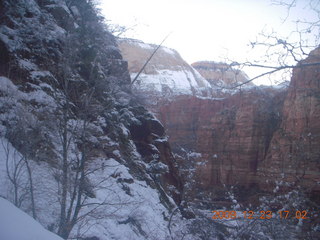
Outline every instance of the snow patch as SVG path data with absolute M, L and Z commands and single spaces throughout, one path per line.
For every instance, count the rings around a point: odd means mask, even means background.
M 31 71 L 35 71 L 39 68 L 36 67 L 38 66 L 33 63 L 27 60 L 21 59 L 19 59 L 19 63 L 20 67 L 21 67 L 27 70 Z
M 197 158 L 201 158 L 202 156 L 202 154 L 200 153 L 194 152 L 190 152 L 186 155 L 189 157 Z
M 0 83 L 1 91 L 7 91 L 9 93 L 14 93 L 12 92 L 17 91 L 17 87 L 13 84 L 11 80 L 5 77 L 2 77 L 1 75 L 0 79 Z
M 172 49 L 166 47 L 162 47 L 161 49 L 168 54 L 173 55 L 175 55 L 175 51 Z
M 172 93 L 177 94 L 188 94 L 192 95 L 194 90 L 201 87 L 196 80 L 192 72 L 187 70 L 174 71 L 172 70 L 157 70 L 157 74 L 140 74 L 139 78 L 134 85 L 141 91 L 153 91 L 165 93 L 166 91 L 171 90 Z M 136 76 L 136 73 L 131 74 L 133 78 Z
M 144 49 L 154 50 L 156 47 L 157 46 L 152 46 L 151 44 L 147 44 L 139 41 L 133 41 L 134 44 Z
M 15 240 L 63 240 L 61 238 L 42 227 L 39 223 L 22 211 L 14 206 L 13 204 L 6 200 L 0 197 L 0 239 Z

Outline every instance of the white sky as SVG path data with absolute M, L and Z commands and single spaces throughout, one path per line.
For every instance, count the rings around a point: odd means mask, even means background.
M 264 53 L 252 53 L 251 48 L 247 45 L 255 39 L 258 34 L 263 29 L 274 30 L 282 33 L 284 37 L 289 34 L 295 28 L 295 24 L 291 24 L 293 19 L 308 19 L 312 15 L 309 8 L 303 9 L 310 0 L 300 0 L 298 7 L 293 9 L 288 20 L 284 24 L 283 21 L 287 15 L 286 8 L 277 6 L 271 4 L 271 0 L 163 0 L 159 1 L 155 0 L 100 0 L 102 11 L 106 18 L 115 24 L 123 25 L 129 27 L 136 25 L 133 31 L 126 32 L 126 37 L 130 37 L 142 40 L 147 43 L 152 43 L 159 44 L 167 34 L 172 33 L 163 45 L 177 50 L 186 61 L 191 64 L 196 61 L 204 60 L 221 61 L 226 57 L 241 62 L 248 58 L 259 58 L 259 55 Z M 251 77 L 261 73 L 256 69 L 245 69 L 246 73 Z M 262 82 L 257 81 L 258 84 Z

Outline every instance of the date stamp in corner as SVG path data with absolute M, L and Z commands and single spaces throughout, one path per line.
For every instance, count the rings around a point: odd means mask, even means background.
M 273 218 L 288 219 L 307 219 L 311 218 L 310 214 L 308 211 L 304 210 L 288 211 L 286 210 L 274 212 L 272 211 L 224 211 L 221 210 L 217 211 L 212 211 L 213 215 L 212 214 L 212 219 L 221 219 L 219 220 L 228 219 L 253 219 L 268 220 Z

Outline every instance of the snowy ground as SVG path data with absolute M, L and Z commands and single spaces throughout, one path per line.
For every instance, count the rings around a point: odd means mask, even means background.
M 3 198 L 0 197 L 0 239 L 7 240 L 61 240 L 63 239 L 49 231 L 44 228 L 36 221 L 28 215 L 21 210 L 16 207 L 11 203 Z
M 129 172 L 128 168 L 113 159 L 97 159 L 89 166 L 94 172 L 90 178 L 92 184 L 97 186 L 95 193 L 96 197 L 88 200 L 88 207 L 83 209 L 83 214 L 87 214 L 86 218 L 75 226 L 72 236 L 95 236 L 101 239 L 130 239 L 167 239 L 169 236 L 166 219 L 169 217 L 169 212 L 160 201 L 158 192 L 146 184 L 146 182 L 136 180 Z M 32 169 L 32 174 L 35 184 L 35 196 L 38 221 L 45 227 L 56 226 L 59 209 L 58 198 L 58 188 L 53 169 L 44 163 L 39 164 L 31 161 Z M 13 201 L 13 187 L 7 177 L 6 166 L 6 159 L 8 156 L 9 168 L 12 171 L 13 164 L 19 160 L 21 156 L 4 137 L 2 137 L 0 147 L 0 192 L 7 198 Z M 22 201 L 21 208 L 31 214 L 29 197 Z M 26 174 L 22 168 L 19 181 L 22 186 L 27 186 Z M 3 216 L 1 208 L 1 221 L 5 220 L 15 206 L 13 206 Z M 21 217 L 21 221 L 15 220 L 11 220 L 19 223 L 26 221 L 25 217 Z M 18 237 L 16 238 L 0 238 L 3 239 L 23 239 Z M 96 210 L 90 206 L 97 206 Z M 13 217 L 19 218 L 21 214 Z M 18 189 L 25 193 L 24 189 Z M 42 238 L 31 238 L 34 240 Z
M 93 173 L 87 175 L 91 185 L 96 186 L 93 190 L 95 196 L 86 200 L 86 205 L 82 210 L 83 217 L 73 229 L 71 236 L 91 237 L 95 236 L 101 239 L 115 239 L 119 240 L 136 239 L 169 239 L 168 226 L 169 210 L 161 201 L 158 190 L 150 186 L 144 181 L 138 181 L 124 164 L 126 160 L 121 157 L 121 152 L 117 149 L 120 145 L 106 136 L 102 136 L 100 140 L 110 146 L 115 146 L 114 154 L 118 159 L 105 157 L 92 159 L 87 169 Z M 32 216 L 30 196 L 30 187 L 26 165 L 23 155 L 5 138 L 8 127 L 0 124 L 0 196 L 15 204 L 21 209 Z M 38 111 L 48 113 L 55 108 L 55 101 L 45 93 L 41 86 L 27 93 L 20 91 L 8 78 L 0 77 L 0 95 L 0 108 L 4 110 L 0 115 L 1 122 L 9 122 L 13 124 L 22 119 L 18 113 L 22 111 L 27 125 L 40 124 L 33 113 Z M 34 185 L 34 191 L 36 218 L 44 228 L 51 229 L 56 233 L 60 209 L 59 199 L 61 188 L 57 180 L 61 174 L 58 169 L 43 161 L 36 161 L 28 158 Z M 55 153 L 59 155 L 61 151 L 58 137 L 54 131 L 47 129 L 47 133 L 52 142 Z M 132 148 L 132 157 L 144 164 L 132 141 L 130 141 Z M 17 187 L 17 199 L 15 199 L 15 189 L 9 178 L 14 176 L 16 173 Z M 118 127 L 124 132 L 129 131 L 120 123 Z M 96 131 L 99 131 L 100 122 L 96 124 Z M 0 238 L 1 239 L 16 239 L 14 238 Z M 71 148 L 75 147 L 73 142 Z M 76 157 L 70 154 L 71 158 Z M 38 104 L 28 104 L 32 102 Z

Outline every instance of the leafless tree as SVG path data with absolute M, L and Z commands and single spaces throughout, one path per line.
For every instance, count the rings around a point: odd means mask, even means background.
M 70 232 L 79 219 L 78 218 L 85 199 L 84 197 L 86 181 L 86 166 L 88 158 L 87 153 L 86 136 L 88 132 L 87 128 L 90 121 L 89 116 L 91 112 L 90 105 L 94 88 L 89 88 L 84 84 L 85 91 L 79 92 L 75 90 L 72 84 L 76 77 L 71 68 L 76 63 L 76 50 L 74 46 L 74 35 L 69 35 L 65 43 L 64 54 L 58 66 L 58 75 L 61 91 L 56 93 L 54 97 L 58 107 L 56 119 L 61 147 L 61 158 L 58 164 L 58 171 L 61 175 L 58 177 L 60 212 L 58 227 L 58 234 L 65 239 L 69 236 Z M 77 142 L 81 145 L 81 149 L 77 146 Z M 77 104 L 72 100 L 78 99 Z M 81 120 L 77 119 L 79 116 Z
M 300 61 L 307 57 L 311 50 L 313 50 L 319 46 L 320 34 L 320 5 L 319 1 L 313 0 L 304 1 L 300 0 L 272 0 L 271 3 L 276 7 L 286 8 L 287 14 L 283 20 L 283 22 L 289 23 L 292 10 L 297 7 L 302 7 L 309 10 L 310 14 L 315 16 L 315 18 L 310 20 L 306 19 L 298 19 L 294 20 L 295 29 L 293 29 L 287 37 L 280 33 L 273 30 L 264 29 L 261 33 L 259 33 L 255 40 L 251 41 L 249 45 L 253 51 L 262 52 L 265 54 L 258 59 L 251 59 L 241 62 L 227 60 L 232 68 L 240 69 L 255 68 L 259 69 L 262 73 L 258 74 L 244 82 L 239 83 L 236 87 L 240 87 L 254 80 L 264 77 L 275 78 L 275 76 L 287 81 L 293 68 L 301 68 L 320 65 L 320 60 L 312 63 L 305 63 Z M 271 82 L 275 82 L 274 78 Z
M 89 167 L 92 154 L 93 144 L 90 139 L 94 137 L 92 132 L 93 122 L 109 107 L 107 102 L 103 107 L 98 97 L 102 96 L 103 89 L 108 89 L 108 80 L 104 80 L 105 86 L 100 86 L 98 81 L 94 78 L 99 64 L 97 60 L 100 56 L 97 54 L 88 64 L 88 74 L 84 82 L 71 67 L 78 64 L 79 59 L 77 59 L 78 47 L 76 44 L 77 39 L 77 35 L 70 34 L 65 41 L 64 53 L 57 68 L 57 77 L 58 87 L 53 94 L 57 107 L 56 111 L 52 119 L 56 124 L 61 151 L 57 166 L 53 166 L 58 182 L 58 199 L 60 207 L 60 212 L 58 222 L 58 234 L 65 239 L 67 239 L 74 226 L 87 217 L 91 217 L 96 213 L 104 206 L 113 205 L 122 206 L 128 204 L 128 201 L 119 200 L 119 202 L 98 201 L 94 203 L 87 199 L 95 197 L 95 191 L 101 187 L 111 176 L 106 176 L 98 183 L 92 185 L 89 179 L 96 172 L 108 166 L 104 165 L 95 169 Z M 114 93 L 113 89 L 109 89 L 109 93 Z M 97 218 L 101 214 L 96 214 Z
M 7 176 L 12 185 L 13 189 L 13 201 L 14 205 L 20 208 L 23 202 L 29 197 L 26 196 L 30 195 L 32 215 L 35 220 L 37 218 L 36 211 L 36 205 L 34 195 L 34 187 L 32 175 L 32 170 L 31 170 L 28 158 L 24 156 L 19 153 L 13 148 L 9 142 L 1 142 L 5 155 L 6 169 Z

